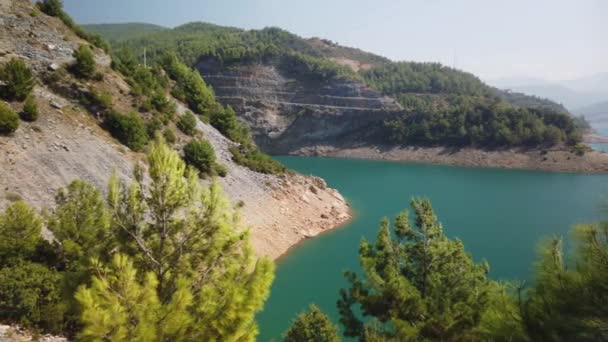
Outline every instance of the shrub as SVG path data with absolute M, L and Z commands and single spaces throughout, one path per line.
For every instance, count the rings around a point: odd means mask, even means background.
M 33 122 L 37 120 L 39 115 L 38 107 L 34 96 L 30 95 L 31 96 L 28 96 L 24 104 L 23 110 L 20 114 L 21 119 L 25 121 Z
M 135 151 L 141 151 L 148 141 L 148 137 L 146 127 L 142 119 L 136 113 L 123 114 L 113 111 L 108 114 L 105 121 L 105 125 L 110 133 L 123 144 Z
M 19 261 L 13 265 L 0 269 L 0 319 L 16 322 L 27 327 L 37 326 L 48 331 L 58 332 L 62 331 L 63 314 L 65 310 L 61 300 L 60 286 L 61 282 L 61 275 L 41 264 L 23 261 Z
M 107 110 L 111 108 L 112 106 L 113 98 L 111 93 L 107 91 L 103 91 L 103 90 L 98 92 L 94 90 L 91 93 L 92 101 L 93 99 L 93 104 L 101 108 L 102 109 Z
M 60 0 L 44 0 L 42 1 L 37 4 L 41 11 L 45 13 L 50 16 L 59 17 L 64 13 L 63 10 L 63 2 Z
M 189 111 L 180 117 L 180 118 L 177 123 L 177 127 L 184 133 L 188 135 L 194 135 L 196 127 L 196 118 L 194 114 Z
M 33 17 L 37 17 L 40 13 L 40 9 L 38 7 L 34 7 L 30 13 L 30 16 Z
M 583 156 L 586 152 L 591 152 L 592 150 L 591 148 L 583 143 L 579 143 L 571 147 L 571 151 L 577 155 L 579 156 Z
M 42 223 L 35 211 L 22 201 L 17 201 L 6 209 L 4 213 L 0 214 L 0 236 L 3 236 L 0 240 L 0 267 L 11 262 L 9 260 L 28 258 L 32 257 L 40 240 Z
M 88 79 L 92 78 L 95 74 L 96 68 L 96 63 L 92 52 L 88 45 L 80 45 L 78 49 L 74 51 L 73 55 L 76 59 L 75 63 L 71 67 L 71 71 L 77 76 L 83 78 Z
M 227 176 L 228 172 L 228 168 L 223 164 L 216 163 L 213 168 L 215 174 L 216 174 L 221 177 L 223 177 Z
M 30 69 L 23 60 L 14 58 L 7 62 L 4 66 L 0 67 L 0 80 L 4 82 L 4 84 L 0 89 L 0 95 L 6 99 L 23 101 L 30 93 L 34 85 L 34 78 Z
M 204 174 L 208 174 L 212 173 L 215 162 L 215 153 L 213 148 L 211 144 L 204 140 L 198 139 L 194 139 L 184 146 L 184 160 L 190 165 L 194 167 Z
M 174 110 L 173 103 L 167 98 L 163 92 L 157 92 L 150 97 L 150 101 L 153 108 L 158 111 L 160 112 L 164 112 Z
M 171 128 L 168 127 L 163 131 L 163 135 L 167 143 L 172 144 L 173 144 L 177 141 L 176 136 L 174 132 Z
M 147 133 L 150 139 L 154 138 L 156 134 L 156 132 L 161 130 L 163 126 L 163 124 L 158 118 L 154 118 L 147 123 L 146 122 L 146 127 Z
M 19 118 L 17 114 L 7 105 L 0 101 L 0 135 L 9 135 L 16 131 L 19 125 Z
M 238 164 L 247 167 L 252 170 L 257 172 L 269 174 L 282 174 L 285 170 L 284 166 L 269 156 L 261 152 L 254 146 L 248 146 L 243 145 L 239 146 L 234 146 L 230 147 L 230 152 L 232 153 L 233 161 Z

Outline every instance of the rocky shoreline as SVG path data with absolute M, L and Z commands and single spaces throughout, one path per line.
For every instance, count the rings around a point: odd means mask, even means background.
M 536 170 L 558 172 L 597 173 L 608 173 L 608 154 L 595 151 L 588 151 L 581 155 L 567 149 L 519 149 L 483 150 L 471 148 L 423 147 L 354 146 L 352 147 L 316 146 L 299 149 L 290 153 L 291 155 L 306 156 L 320 156 L 409 162 L 473 167 Z

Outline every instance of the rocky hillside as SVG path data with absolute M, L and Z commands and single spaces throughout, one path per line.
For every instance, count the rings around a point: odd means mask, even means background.
M 230 105 L 240 114 L 240 118 L 247 122 L 262 149 L 272 154 L 288 154 L 306 147 L 322 144 L 347 144 L 353 141 L 365 140 L 369 133 L 376 131 L 375 127 L 401 110 L 401 106 L 394 100 L 363 84 L 346 79 L 333 79 L 320 85 L 315 82 L 299 82 L 287 77 L 273 64 L 263 64 L 247 65 L 242 67 L 225 69 L 213 57 L 199 61 L 196 66 L 206 80 L 213 88 L 219 100 Z
M 103 115 L 83 99 L 100 93 L 110 98 L 112 108 L 124 112 L 137 112 L 145 120 L 149 120 L 151 113 L 139 107 L 131 85 L 117 72 L 110 67 L 111 59 L 102 49 L 93 49 L 99 78 L 90 80 L 77 79 L 66 71 L 66 66 L 73 63 L 73 52 L 79 45 L 88 43 L 76 35 L 58 19 L 35 11 L 29 0 L 0 0 L 0 65 L 16 58 L 23 60 L 33 71 L 37 81 L 33 92 L 40 112 L 39 119 L 33 123 L 22 121 L 14 134 L 0 138 L 0 207 L 4 207 L 12 201 L 21 199 L 38 208 L 52 208 L 56 191 L 75 179 L 82 179 L 103 189 L 113 170 L 125 179 L 130 179 L 134 163 L 142 160 L 143 154 L 131 150 L 116 140 L 101 127 Z M 277 257 L 297 242 L 343 223 L 350 217 L 348 205 L 338 192 L 327 187 L 322 179 L 304 176 L 288 172 L 283 175 L 261 174 L 233 162 L 229 148 L 235 144 L 209 125 L 197 119 L 196 133 L 212 144 L 219 162 L 227 167 L 227 175 L 219 180 L 233 202 L 241 207 L 242 217 L 252 228 L 253 243 L 259 253 Z M 175 148 L 179 149 L 192 138 L 180 132 L 172 121 L 166 126 L 176 132 Z M 178 117 L 186 111 L 185 105 L 171 97 L 176 104 Z M 15 101 L 7 104 L 18 113 L 22 110 L 22 103 Z

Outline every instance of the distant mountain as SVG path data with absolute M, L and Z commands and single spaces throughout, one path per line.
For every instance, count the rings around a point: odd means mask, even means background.
M 608 100 L 608 72 L 598 74 L 571 80 L 559 81 L 550 81 L 534 78 L 512 78 L 493 80 L 487 82 L 499 88 L 534 95 L 542 98 L 546 98 L 562 104 L 571 111 L 576 112 L 576 109 L 589 106 L 596 103 Z
M 590 123 L 593 127 L 598 128 L 603 128 L 608 127 L 608 101 L 602 101 L 591 105 L 575 109 L 572 111 L 578 115 L 583 115 Z
M 168 28 L 157 25 L 145 23 L 120 23 L 116 24 L 96 24 L 84 25 L 82 26 L 86 31 L 100 35 L 109 41 L 120 42 L 144 36 L 148 34 L 156 33 L 161 31 L 168 30 Z
M 599 93 L 608 94 L 608 72 L 593 75 L 572 80 L 558 82 L 562 85 L 577 92 L 590 93 Z

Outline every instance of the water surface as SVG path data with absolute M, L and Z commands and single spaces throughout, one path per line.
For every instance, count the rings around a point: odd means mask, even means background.
M 571 226 L 579 222 L 593 222 L 603 217 L 598 206 L 608 193 L 608 175 L 586 175 L 582 174 L 471 168 L 359 160 L 324 158 L 278 157 L 286 166 L 302 173 L 323 177 L 331 187 L 338 189 L 350 202 L 356 214 L 355 220 L 345 226 L 304 242 L 293 249 L 278 262 L 277 273 L 270 298 L 258 319 L 260 327 L 259 341 L 281 340 L 281 336 L 297 313 L 307 308 L 310 303 L 316 303 L 338 323 L 338 314 L 335 306 L 339 289 L 346 285 L 342 274 L 346 269 L 358 270 L 357 249 L 361 238 L 375 239 L 380 219 L 385 216 L 394 217 L 400 210 L 409 206 L 409 200 L 415 196 L 429 197 L 448 236 L 463 240 L 467 249 L 476 260 L 486 259 L 490 264 L 492 277 L 496 279 L 524 279 L 529 277 L 531 264 L 535 255 L 535 246 L 541 238 L 559 234 L 566 234 Z

